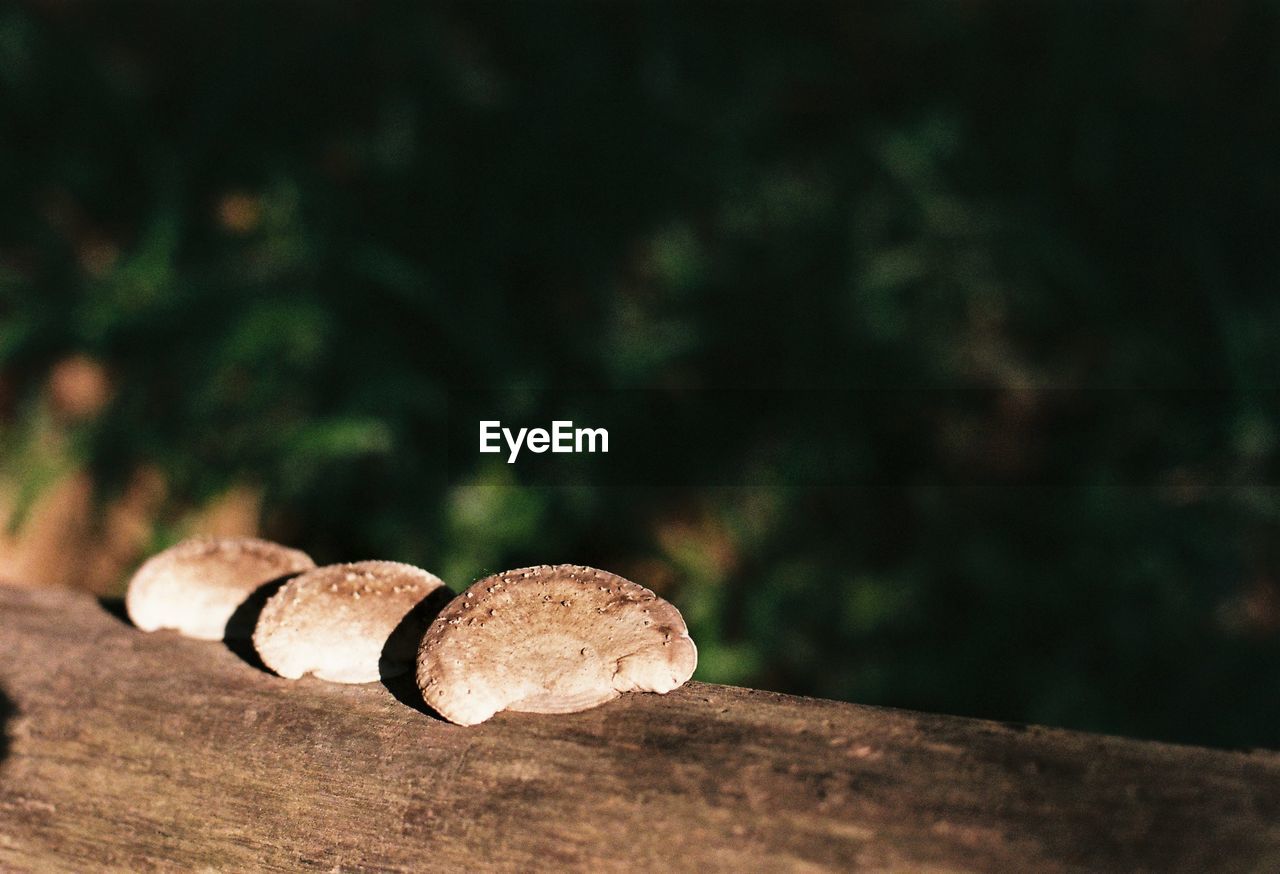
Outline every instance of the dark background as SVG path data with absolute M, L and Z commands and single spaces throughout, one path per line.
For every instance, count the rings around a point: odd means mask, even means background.
M 403 4 L 50 2 L 0 6 L 0 453 L 9 539 L 30 541 L 34 507 L 69 476 L 88 477 L 96 508 L 86 530 L 115 531 L 142 478 L 155 486 L 109 579 L 117 591 L 141 556 L 199 528 L 197 510 L 233 489 L 247 489 L 260 529 L 328 561 L 380 557 L 420 563 L 459 588 L 490 570 L 564 560 L 621 571 L 683 609 L 702 654 L 698 678 L 815 695 L 1208 744 L 1280 747 L 1280 496 L 1275 487 L 1280 299 L 1280 8 L 1275 2 L 898 2 L 888 3 Z M 613 440 L 661 432 L 662 449 L 621 470 L 602 457 L 528 468 L 455 448 L 476 441 L 473 392 L 495 400 L 507 425 L 608 416 Z

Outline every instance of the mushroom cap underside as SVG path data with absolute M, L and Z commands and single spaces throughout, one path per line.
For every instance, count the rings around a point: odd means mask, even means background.
M 269 541 L 253 538 L 191 538 L 154 556 L 142 565 L 130 581 L 125 598 L 126 610 L 132 622 L 144 632 L 172 628 L 189 637 L 208 640 L 222 640 L 232 616 L 245 601 L 264 585 L 315 567 L 314 562 L 306 553 Z
M 452 594 L 438 577 L 412 565 L 387 561 L 368 561 L 325 566 L 310 570 L 288 581 L 265 604 L 253 634 L 254 646 L 265 665 L 283 677 L 296 679 L 307 673 L 335 682 L 364 683 L 401 674 L 412 668 L 419 642 L 436 609 Z
M 426 702 L 451 721 L 473 725 L 502 710 L 543 713 L 571 713 L 601 704 L 627 691 L 669 692 L 689 679 L 696 665 L 696 649 L 678 609 L 649 590 L 608 572 L 578 566 L 560 565 L 513 570 L 478 581 L 440 613 L 424 637 L 418 663 L 418 680 Z

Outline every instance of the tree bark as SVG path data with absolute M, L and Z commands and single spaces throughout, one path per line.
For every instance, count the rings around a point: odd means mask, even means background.
M 855 705 L 694 682 L 666 696 L 633 694 L 588 712 L 564 716 L 503 714 L 475 728 L 455 727 L 425 713 L 410 679 L 358 686 L 283 680 L 256 668 L 225 645 L 139 632 L 89 596 L 66 591 L 0 588 L 0 863 L 3 871 L 296 870 L 338 871 L 511 870 L 720 870 L 727 871 L 891 869 L 918 871 L 1280 871 L 1280 754 L 1219 751 Z

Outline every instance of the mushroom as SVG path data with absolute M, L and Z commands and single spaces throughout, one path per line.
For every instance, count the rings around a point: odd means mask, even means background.
M 253 645 L 265 665 L 284 678 L 297 679 L 309 672 L 324 680 L 342 683 L 366 683 L 410 671 L 423 633 L 441 604 L 453 594 L 438 577 L 412 565 L 389 561 L 366 561 L 318 567 L 285 583 L 264 605 L 253 634 Z
M 149 632 L 172 627 L 185 636 L 203 640 L 221 640 L 227 632 L 229 622 L 240 606 L 265 584 L 314 567 L 314 561 L 303 552 L 269 541 L 252 538 L 194 538 L 183 541 L 152 557 L 141 566 L 129 583 L 125 600 L 126 611 L 136 627 Z
M 426 702 L 449 721 L 464 725 L 481 723 L 502 710 L 536 713 L 568 713 L 589 709 L 630 691 L 669 692 L 689 680 L 697 663 L 696 649 L 678 609 L 648 589 L 606 571 L 570 564 L 512 570 L 479 580 L 446 607 L 428 629 L 418 654 L 417 680 Z

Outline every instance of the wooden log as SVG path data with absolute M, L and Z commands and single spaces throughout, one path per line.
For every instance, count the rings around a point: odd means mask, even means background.
M 193 870 L 275 871 L 600 870 L 1223 871 L 1280 871 L 1280 755 L 1193 748 L 809 699 L 694 682 L 666 696 L 631 695 L 589 712 L 565 716 L 505 714 L 475 728 L 456 727 L 420 711 L 410 682 L 353 686 L 279 679 L 254 667 L 223 645 L 139 632 L 87 596 L 64 591 L 0 588 L 0 674 L 6 738 L 0 770 L 0 869 L 7 872 Z

